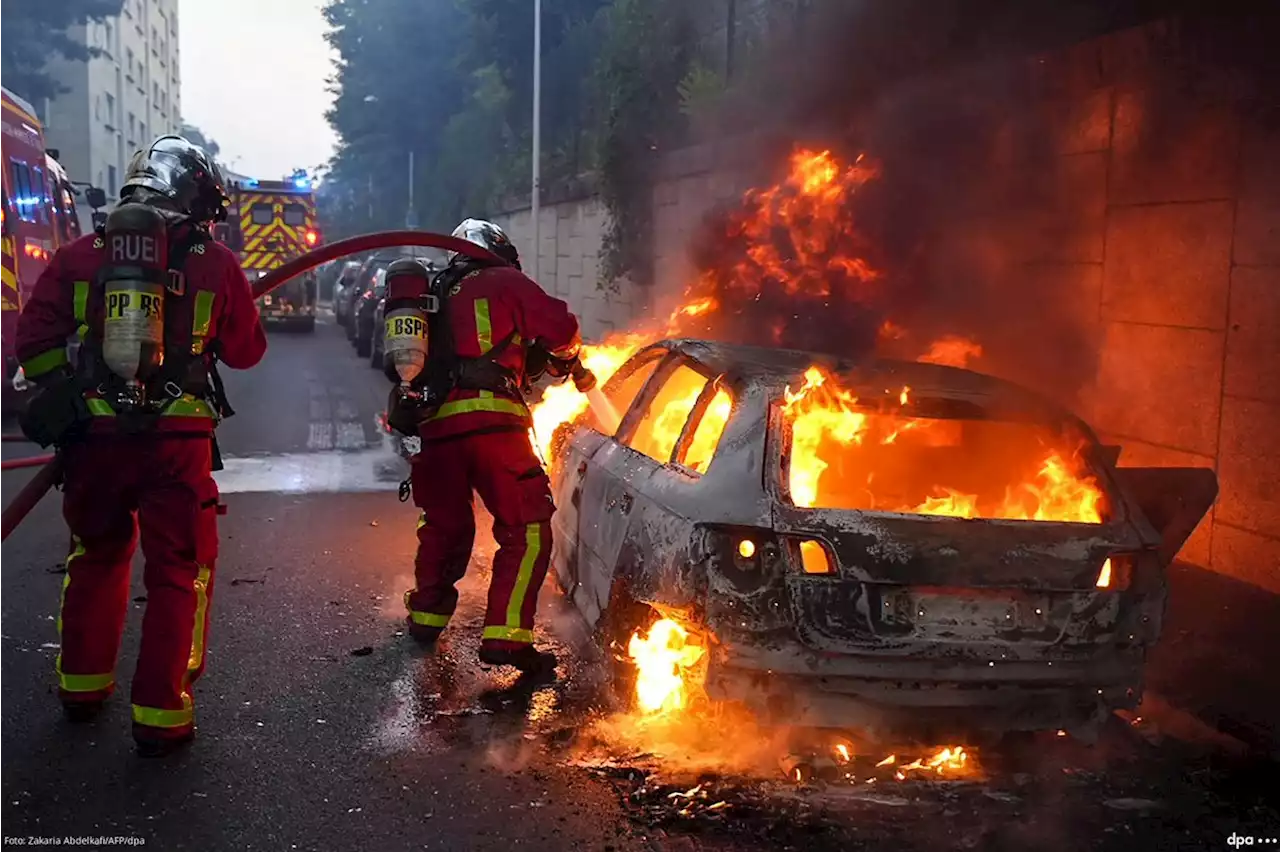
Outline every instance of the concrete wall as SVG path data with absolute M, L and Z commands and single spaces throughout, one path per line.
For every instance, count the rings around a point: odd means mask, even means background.
M 608 288 L 600 279 L 600 247 L 607 223 L 607 214 L 602 203 L 596 198 L 580 198 L 542 206 L 540 213 L 540 251 L 536 268 L 532 251 L 533 225 L 531 209 L 525 208 L 495 216 L 495 221 L 505 229 L 521 253 L 525 270 L 549 292 L 566 301 L 581 320 L 584 339 L 594 341 L 613 331 L 625 329 L 646 312 L 643 294 L 627 287 Z

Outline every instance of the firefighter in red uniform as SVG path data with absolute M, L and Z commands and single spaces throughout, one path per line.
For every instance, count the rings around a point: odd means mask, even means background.
M 494 519 L 494 533 L 498 548 L 493 564 L 480 652 L 482 663 L 515 666 L 523 671 L 547 673 L 555 669 L 555 656 L 534 649 L 532 631 L 538 594 L 549 566 L 553 505 L 548 478 L 529 440 L 530 414 L 522 398 L 530 381 L 530 359 L 555 376 L 573 375 L 580 389 L 592 387 L 595 378 L 579 365 L 579 324 L 565 303 L 550 296 L 520 271 L 517 251 L 502 230 L 491 223 L 468 218 L 452 234 L 488 249 L 512 265 L 497 266 L 456 256 L 433 284 L 439 308 L 428 320 L 428 349 L 425 373 L 426 401 L 416 419 L 422 446 L 411 471 L 412 492 L 420 513 L 415 571 L 416 587 L 405 595 L 410 633 L 421 642 L 432 643 L 451 619 L 458 597 L 455 586 L 467 569 L 475 532 L 471 493 L 476 490 Z
M 255 366 L 265 354 L 266 341 L 248 283 L 234 254 L 209 238 L 208 225 L 225 217 L 226 197 L 219 172 L 205 152 L 181 137 L 165 136 L 134 156 L 121 191 L 121 202 L 97 234 L 86 235 L 60 250 L 40 278 L 18 321 L 15 346 L 27 377 L 42 386 L 21 423 L 28 436 L 45 446 L 56 444 L 64 461 L 64 516 L 72 536 L 60 609 L 59 695 L 69 719 L 80 722 L 95 716 L 114 689 L 117 655 L 127 608 L 131 559 L 139 536 L 146 561 L 144 578 L 148 596 L 132 693 L 133 734 L 142 755 L 162 755 L 194 737 L 192 687 L 204 669 L 217 542 L 218 489 L 210 473 L 219 465 L 212 428 L 229 413 L 214 364 L 219 360 L 238 370 Z M 66 342 L 74 332 L 82 339 L 74 368 L 69 363 Z M 133 379 L 120 376 L 121 365 L 140 364 Z M 138 222 L 157 226 L 149 234 Z

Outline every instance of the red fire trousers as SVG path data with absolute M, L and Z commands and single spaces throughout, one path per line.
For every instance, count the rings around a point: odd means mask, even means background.
M 406 593 L 405 600 L 413 623 L 440 628 L 447 626 L 459 599 L 455 586 L 466 571 L 476 533 L 471 493 L 476 490 L 494 519 L 494 536 L 499 547 L 493 561 L 482 642 L 488 648 L 514 650 L 531 643 L 538 594 L 547 573 L 551 551 L 550 519 L 554 510 L 547 476 L 532 449 L 526 431 L 513 430 L 425 440 L 412 468 L 412 489 L 416 504 L 421 510 L 415 571 L 416 588 Z
M 211 475 L 211 441 L 208 435 L 150 436 L 100 436 L 70 447 L 65 458 L 64 516 L 73 537 L 63 588 L 59 624 L 61 647 L 57 668 L 63 702 L 102 700 L 114 690 L 116 661 L 129 600 L 131 562 L 139 534 L 145 559 L 144 579 L 147 595 L 139 657 L 132 685 L 133 720 L 136 734 L 155 738 L 184 736 L 193 726 L 192 685 L 204 670 L 213 576 L 218 547 L 217 527 L 218 489 Z

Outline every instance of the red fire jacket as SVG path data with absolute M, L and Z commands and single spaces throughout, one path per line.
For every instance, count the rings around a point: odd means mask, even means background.
M 576 356 L 580 347 L 579 323 L 566 303 L 547 294 L 530 278 L 512 267 L 488 267 L 469 274 L 461 281 L 456 292 L 449 295 L 446 304 L 457 356 L 474 359 L 488 353 L 514 332 L 512 340 L 495 360 L 515 373 L 518 382 L 525 378 L 526 347 L 535 343 L 558 358 L 567 360 Z M 528 427 L 531 423 L 529 411 L 522 401 L 485 391 L 454 390 L 435 414 L 421 426 L 420 433 L 424 439 L 434 439 L 503 426 Z
M 35 380 L 68 364 L 67 340 L 75 332 L 82 340 L 91 328 L 100 340 L 103 325 L 102 300 L 90 298 L 90 287 L 103 261 L 103 240 L 91 233 L 59 249 L 37 281 L 32 295 L 19 316 L 15 337 L 15 349 L 27 378 Z M 267 344 L 249 284 L 234 253 L 216 241 L 208 240 L 194 247 L 187 256 L 183 270 L 186 282 L 185 311 L 167 310 L 165 321 L 190 323 L 192 354 L 204 353 L 216 340 L 218 359 L 235 369 L 248 369 L 262 360 Z M 167 406 L 156 429 L 167 431 L 199 432 L 213 429 L 213 411 L 204 400 L 185 395 Z M 91 390 L 85 394 L 94 417 L 92 431 L 113 431 L 115 413 L 107 402 Z

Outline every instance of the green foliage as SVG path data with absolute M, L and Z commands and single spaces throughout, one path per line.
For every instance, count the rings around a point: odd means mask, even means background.
M 0 23 L 4 36 L 0 44 L 0 76 L 5 87 L 33 103 L 55 97 L 64 90 L 45 70 L 47 60 L 60 56 L 73 60 L 86 60 L 97 52 L 68 37 L 66 30 L 74 25 L 117 15 L 121 12 L 124 0 L 61 0 L 57 2 L 40 2 L 36 0 L 12 0 L 3 4 L 0 14 Z
M 402 226 L 409 201 L 409 151 L 414 151 L 413 202 L 422 227 L 449 230 L 464 215 L 493 216 L 502 198 L 528 193 L 531 171 L 533 4 L 530 0 L 330 0 L 324 12 L 333 29 L 329 39 L 340 59 L 332 84 L 337 99 L 327 117 L 340 137 L 322 198 L 328 234 Z M 583 168 L 590 87 L 589 71 L 595 59 L 593 36 L 604 0 L 543 0 L 543 182 Z
M 599 141 L 600 191 L 611 217 L 603 242 L 602 272 L 614 288 L 624 275 L 641 284 L 651 279 L 652 213 L 651 195 L 656 154 L 669 141 L 677 138 L 681 128 L 679 85 L 689 71 L 694 40 L 686 2 L 679 0 L 613 0 L 596 73 L 603 109 L 603 121 Z
M 727 90 L 723 76 L 699 62 L 693 65 L 678 86 L 681 113 L 688 117 L 695 118 L 703 116 L 716 104 Z

